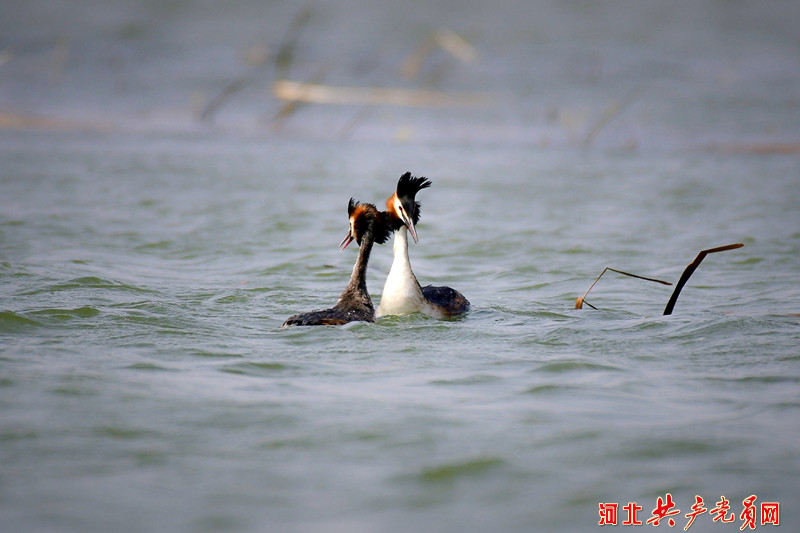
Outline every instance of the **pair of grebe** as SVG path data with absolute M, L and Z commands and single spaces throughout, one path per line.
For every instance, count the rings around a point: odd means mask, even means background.
M 374 322 L 379 316 L 407 314 L 418 312 L 437 318 L 451 317 L 466 313 L 470 307 L 468 300 L 459 292 L 449 287 L 421 286 L 411 268 L 408 253 L 408 232 L 417 243 L 416 225 L 420 215 L 420 205 L 415 198 L 419 191 L 430 186 L 431 182 L 425 177 L 413 177 L 407 172 L 399 179 L 395 193 L 386 200 L 387 211 L 380 212 L 373 204 L 357 202 L 351 198 L 348 207 L 350 230 L 340 246 L 342 250 L 354 239 L 360 245 L 359 254 L 349 282 L 333 308 L 295 315 L 287 319 L 282 326 L 340 325 L 354 321 Z M 394 260 L 384 287 L 380 303 L 376 314 L 366 286 L 366 270 L 373 243 L 383 244 L 394 233 Z

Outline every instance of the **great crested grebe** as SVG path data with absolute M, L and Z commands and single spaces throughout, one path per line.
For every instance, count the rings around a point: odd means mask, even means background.
M 414 242 L 418 242 L 415 226 L 420 217 L 420 205 L 415 199 L 416 193 L 432 184 L 424 177 L 412 177 L 409 171 L 400 177 L 394 194 L 386 200 L 387 211 L 383 213 L 394 233 L 394 259 L 385 284 L 376 316 L 409 314 L 417 311 L 435 318 L 442 318 L 456 316 L 467 312 L 470 307 L 469 301 L 459 292 L 449 287 L 439 287 L 429 286 L 421 287 L 411 268 L 408 255 L 408 232 L 410 232 Z
M 340 325 L 355 321 L 375 322 L 374 308 L 366 286 L 366 274 L 370 253 L 374 243 L 382 244 L 388 240 L 391 230 L 383 214 L 372 204 L 358 202 L 351 198 L 348 205 L 350 230 L 339 246 L 342 251 L 354 240 L 360 245 L 359 253 L 349 283 L 340 296 L 336 304 L 333 308 L 300 314 L 289 317 L 281 327 L 295 326 Z

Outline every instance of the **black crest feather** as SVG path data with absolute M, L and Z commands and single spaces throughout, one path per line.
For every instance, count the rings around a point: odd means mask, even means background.
M 377 215 L 378 220 L 377 220 L 373 230 L 375 237 L 375 243 L 379 244 L 383 244 L 387 242 L 391 236 L 393 231 L 390 222 L 383 212 L 378 212 Z
M 386 242 L 390 236 L 392 232 L 387 220 L 383 213 L 379 212 L 374 204 L 359 202 L 351 197 L 348 206 L 348 214 L 351 218 L 358 209 L 354 222 L 354 226 L 356 234 L 356 239 L 359 245 L 361 239 L 367 232 L 371 232 L 375 243 L 382 244 Z
M 356 208 L 359 204 L 352 196 L 349 200 L 348 207 L 348 216 L 352 216 L 353 213 Z
M 398 197 L 402 200 L 407 198 L 413 201 L 417 193 L 422 189 L 430 187 L 433 184 L 425 177 L 417 177 L 411 176 L 411 172 L 407 172 L 402 175 L 398 181 L 396 190 Z
M 419 221 L 421 213 L 421 204 L 415 200 L 416 194 L 421 190 L 429 187 L 433 184 L 427 177 L 412 177 L 410 171 L 402 175 L 398 181 L 396 192 L 397 197 L 404 205 L 406 210 L 410 212 L 413 223 L 415 226 Z

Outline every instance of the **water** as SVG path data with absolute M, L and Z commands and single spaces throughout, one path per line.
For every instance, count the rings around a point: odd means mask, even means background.
M 638 502 L 643 523 L 667 492 L 681 511 L 675 527 L 684 527 L 696 494 L 710 511 L 723 494 L 731 503 L 735 524 L 713 524 L 708 512 L 698 517 L 690 531 L 737 531 L 743 498 L 781 502 L 781 525 L 790 529 L 799 524 L 800 346 L 800 230 L 798 158 L 794 151 L 799 80 L 791 70 L 793 49 L 783 32 L 788 6 L 752 18 L 748 2 L 727 9 L 703 3 L 698 20 L 650 7 L 600 16 L 597 28 L 571 49 L 541 21 L 531 28 L 478 5 L 448 21 L 458 30 L 470 27 L 484 57 L 470 68 L 447 63 L 439 89 L 487 89 L 500 99 L 487 108 L 465 110 L 305 106 L 277 130 L 264 121 L 281 105 L 250 88 L 223 106 L 212 125 L 195 121 L 184 102 L 165 112 L 190 86 L 215 87 L 244 69 L 208 60 L 209 47 L 218 54 L 249 45 L 259 5 L 243 3 L 214 22 L 208 7 L 157 12 L 177 26 L 169 34 L 146 7 L 122 3 L 92 21 L 62 20 L 91 32 L 75 41 L 61 83 L 52 86 L 32 69 L 53 51 L 49 33 L 6 28 L 16 53 L 1 84 L 4 111 L 59 120 L 0 130 L 0 530 L 5 531 L 299 531 L 585 531 L 597 528 L 599 503 L 618 501 L 620 525 L 627 502 Z M 288 315 L 332 305 L 349 278 L 356 251 L 336 249 L 347 230 L 347 199 L 382 202 L 405 170 L 431 178 L 434 187 L 421 193 L 420 242 L 409 251 L 421 282 L 450 285 L 468 296 L 474 309 L 464 318 L 444 322 L 413 315 L 339 327 L 279 329 Z M 574 302 L 606 266 L 674 282 L 699 250 L 738 241 L 744 248 L 707 256 L 684 290 L 671 317 L 660 316 L 672 289 L 607 272 L 586 299 L 599 309 L 574 310 Z M 353 47 L 352 20 L 318 7 L 309 33 L 294 68 L 313 72 L 327 35 Z M 331 68 L 330 83 L 392 85 L 401 54 L 386 47 L 360 58 L 375 68 Z M 387 40 L 408 50 L 447 9 L 437 4 L 388 30 Z M 124 51 L 116 91 L 101 83 L 90 101 L 78 97 L 104 69 L 84 59 L 104 55 L 106 38 Z M 655 86 L 587 143 L 587 133 L 621 87 L 635 93 L 646 78 Z M 596 9 L 537 5 L 556 28 L 591 29 Z M 367 283 L 376 303 L 392 258 L 386 244 L 374 249 Z M 528 51 L 563 52 L 534 62 L 532 72 L 554 75 L 535 88 L 521 69 Z M 596 74 L 582 47 L 597 44 L 604 65 L 649 67 Z M 297 8 L 277 3 L 270 27 L 284 29 Z M 54 27 L 34 1 L 13 9 Z M 672 52 L 708 40 L 695 57 L 678 58 Z M 154 67 L 171 63 L 197 67 L 192 76 Z M 632 29 L 634 21 L 651 24 L 651 41 Z M 179 48 L 177 36 L 193 36 L 198 50 Z M 728 35 L 734 23 L 744 23 L 742 43 Z M 178 58 L 148 54 L 152 49 L 182 50 Z M 173 81 L 160 89 L 143 83 L 153 76 Z M 198 28 L 214 28 L 216 39 L 202 40 Z M 384 18 L 360 15 L 380 28 L 394 11 Z M 673 65 L 653 77 L 653 61 Z M 710 120 L 723 107 L 724 122 Z

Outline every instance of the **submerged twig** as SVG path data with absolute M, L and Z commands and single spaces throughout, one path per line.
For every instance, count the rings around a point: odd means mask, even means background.
M 738 243 L 702 250 L 690 264 L 686 268 L 682 274 L 670 298 L 664 311 L 663 315 L 671 315 L 677 300 L 683 287 L 699 265 L 708 254 L 736 249 L 743 247 L 744 243 Z
M 610 270 L 617 273 L 631 277 L 648 281 L 659 283 L 665 285 L 672 285 L 672 283 L 656 279 L 629 273 L 612 268 L 606 267 L 595 280 L 583 296 L 576 299 L 575 309 L 581 309 L 584 303 L 593 309 L 597 309 L 593 305 L 585 301 L 587 295 L 607 270 Z

